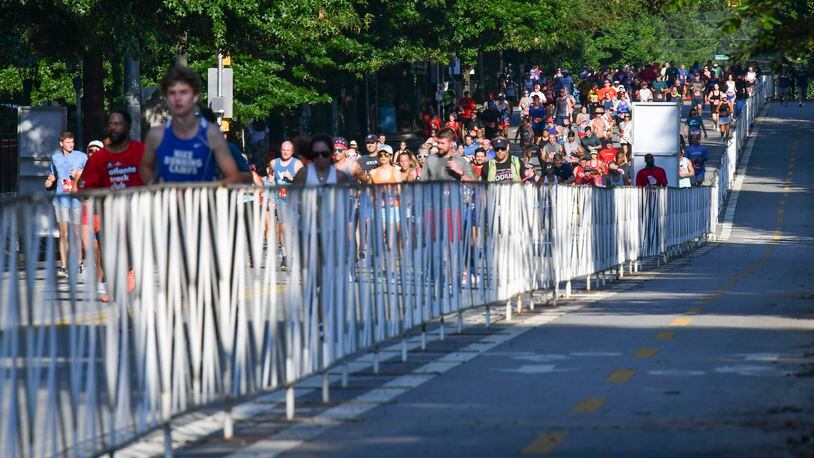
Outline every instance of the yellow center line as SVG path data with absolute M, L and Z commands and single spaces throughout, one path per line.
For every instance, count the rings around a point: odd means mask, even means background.
M 642 348 L 635 353 L 635 357 L 640 359 L 644 359 L 653 357 L 654 355 L 658 353 L 659 349 L 657 348 Z
M 587 413 L 594 412 L 600 409 L 605 403 L 607 399 L 603 397 L 596 398 L 592 397 L 587 397 L 579 402 L 578 404 L 571 409 L 571 413 Z
M 704 310 L 700 307 L 690 307 L 686 313 L 690 315 L 695 315 L 699 314 Z
M 781 223 L 785 220 L 784 219 L 783 217 L 777 217 L 776 220 L 776 222 Z
M 520 452 L 524 455 L 544 455 L 549 454 L 555 450 L 566 438 L 568 434 L 567 432 L 543 432 L 524 449 Z
M 777 211 L 778 214 L 782 214 L 784 213 L 784 209 L 783 208 L 779 208 Z
M 782 199 L 778 201 L 778 205 L 780 206 L 784 206 L 785 205 L 785 201 L 786 200 Z
M 690 318 L 681 317 L 673 320 L 670 324 L 672 326 L 685 326 L 691 323 L 692 319 Z
M 675 332 L 660 332 L 656 334 L 656 339 L 661 340 L 670 340 L 675 336 Z
M 612 371 L 606 381 L 606 382 L 611 383 L 625 383 L 635 374 L 635 370 L 631 369 L 619 369 Z

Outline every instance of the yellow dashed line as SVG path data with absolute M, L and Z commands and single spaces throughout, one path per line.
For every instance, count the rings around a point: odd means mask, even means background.
M 555 450 L 566 438 L 568 434 L 567 432 L 545 432 L 541 434 L 524 449 L 520 452 L 524 455 L 542 455 L 549 454 Z
M 692 320 L 691 318 L 686 318 L 680 317 L 682 318 L 677 318 L 673 320 L 670 324 L 672 326 L 685 326 L 690 324 Z
M 695 315 L 699 314 L 704 310 L 700 307 L 690 307 L 686 313 L 690 315 Z
M 659 349 L 657 348 L 642 348 L 635 353 L 635 357 L 641 359 L 651 358 L 652 357 L 658 353 Z
M 784 214 L 784 210 L 783 208 L 779 208 L 777 211 L 778 214 Z
M 675 332 L 660 332 L 656 334 L 656 339 L 661 340 L 670 340 L 674 338 L 675 334 Z
M 587 413 L 594 412 L 600 409 L 606 402 L 606 398 L 601 397 L 597 398 L 589 397 L 582 400 L 575 406 L 571 410 L 572 413 Z
M 611 383 L 625 383 L 635 374 L 635 370 L 631 369 L 619 369 L 611 372 L 609 376 L 606 380 L 606 382 Z

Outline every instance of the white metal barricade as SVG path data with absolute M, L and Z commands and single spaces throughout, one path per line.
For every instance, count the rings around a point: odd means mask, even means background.
M 713 229 L 713 188 L 658 189 L 446 183 L 351 187 L 289 188 L 285 197 L 274 188 L 160 187 L 85 195 L 88 221 L 100 216 L 97 240 L 110 302 L 101 302 L 97 291 L 93 223 L 85 226 L 84 276 L 79 276 L 79 240 L 71 251 L 68 280 L 56 278 L 57 245 L 49 235 L 55 226 L 50 199 L 20 198 L 0 203 L 0 385 L 0 447 L 4 456 L 92 455 L 114 450 L 146 433 L 167 426 L 174 417 L 203 406 L 229 406 L 238 399 L 282 388 L 290 390 L 288 416 L 293 416 L 293 385 L 304 377 L 325 373 L 356 352 L 374 350 L 388 339 L 403 338 L 408 331 L 464 309 L 500 301 L 622 266 L 704 237 Z

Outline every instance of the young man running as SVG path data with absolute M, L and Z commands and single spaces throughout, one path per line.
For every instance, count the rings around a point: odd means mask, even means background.
M 223 183 L 237 183 L 242 181 L 236 164 L 218 126 L 208 122 L 203 118 L 197 116 L 201 80 L 198 74 L 185 67 L 173 67 L 163 78 L 161 84 L 162 95 L 166 98 L 172 116 L 164 126 L 151 128 L 146 138 L 144 153 L 139 168 L 139 173 L 143 182 L 148 184 L 160 181 L 165 182 L 197 182 L 214 180 L 216 163 L 224 175 Z
M 56 184 L 55 196 L 53 203 L 59 230 L 59 250 L 61 266 L 57 270 L 57 277 L 68 278 L 68 254 L 79 252 L 75 257 L 81 266 L 82 255 L 80 245 L 81 202 L 77 199 L 70 196 L 75 186 L 75 181 L 79 180 L 88 159 L 84 152 L 74 150 L 75 139 L 73 133 L 67 131 L 60 134 L 59 140 L 60 150 L 52 155 L 50 172 L 44 184 L 47 190 Z

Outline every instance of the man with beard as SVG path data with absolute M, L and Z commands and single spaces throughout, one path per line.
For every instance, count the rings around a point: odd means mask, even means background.
M 132 118 L 128 112 L 121 110 L 113 110 L 108 116 L 107 124 L 109 144 L 96 152 L 88 159 L 79 184 L 80 189 L 103 189 L 118 190 L 144 185 L 139 172 L 139 167 L 144 151 L 144 144 L 130 138 Z M 97 274 L 97 291 L 103 302 L 107 302 L 108 298 L 103 276 L 102 264 L 99 264 Z M 93 230 L 97 237 L 100 230 L 100 223 L 98 214 L 93 214 Z M 128 290 L 133 288 L 128 284 Z M 129 284 L 132 278 L 128 278 Z
M 482 178 L 482 171 L 483 167 L 487 160 L 486 151 L 482 148 L 478 148 L 475 152 L 472 164 L 472 166 L 478 178 Z

